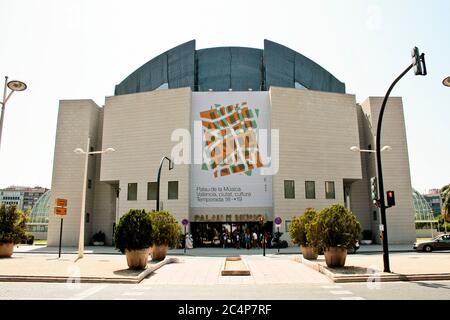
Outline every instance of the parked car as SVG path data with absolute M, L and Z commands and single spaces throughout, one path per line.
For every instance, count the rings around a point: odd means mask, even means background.
M 347 248 L 347 252 L 348 254 L 352 254 L 356 253 L 356 252 L 360 247 L 359 241 L 357 241 L 354 247 L 351 248 Z M 323 248 L 322 250 L 320 250 L 319 254 L 322 255 L 324 254 Z
M 360 247 L 359 241 L 357 241 L 354 247 L 346 249 L 348 250 L 346 251 L 350 254 L 352 254 L 356 253 L 356 252 Z
M 417 251 L 431 252 L 434 250 L 450 250 L 450 234 L 445 234 L 436 237 L 431 240 L 427 241 L 425 241 L 415 242 L 413 248 Z

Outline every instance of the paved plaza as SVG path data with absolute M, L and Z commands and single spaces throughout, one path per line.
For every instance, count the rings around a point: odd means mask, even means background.
M 185 255 L 183 249 L 171 250 L 165 261 L 158 263 L 149 260 L 148 268 L 144 271 L 129 270 L 124 256 L 112 247 L 86 247 L 84 258 L 79 260 L 76 247 L 63 248 L 63 256 L 58 259 L 58 248 L 41 246 L 18 246 L 11 259 L 0 259 L 0 281 L 35 281 L 54 282 L 75 281 L 100 283 L 105 282 L 139 283 L 143 280 L 150 283 L 166 285 L 211 285 L 244 284 L 248 285 L 267 284 L 323 283 L 337 281 L 323 270 L 325 266 L 324 256 L 320 255 L 317 260 L 311 262 L 303 260 L 297 247 L 287 248 L 278 253 L 276 249 L 268 249 L 264 257 L 260 249 L 244 250 L 213 248 L 203 248 L 188 250 Z M 449 280 L 450 252 L 417 253 L 404 246 L 397 246 L 390 256 L 392 275 L 421 275 L 420 280 Z M 368 246 L 355 254 L 348 254 L 345 268 L 331 270 L 339 276 L 355 276 L 370 272 L 384 276 L 382 253 L 376 250 L 377 246 Z M 250 271 L 250 276 L 221 276 L 226 257 L 240 255 Z M 356 278 L 347 277 L 345 281 L 356 281 Z M 357 281 L 365 281 L 368 279 L 360 279 Z

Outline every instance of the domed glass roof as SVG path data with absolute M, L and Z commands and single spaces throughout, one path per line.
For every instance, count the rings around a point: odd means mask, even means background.
M 37 201 L 32 210 L 30 214 L 30 218 L 29 223 L 32 224 L 48 224 L 49 216 L 50 205 L 49 203 L 51 195 L 51 190 L 49 190 L 43 194 Z
M 424 197 L 416 190 L 414 188 L 412 191 L 413 198 L 413 202 L 415 213 L 415 218 L 416 222 L 419 221 L 428 221 L 428 222 L 433 220 L 433 211 L 431 207 Z

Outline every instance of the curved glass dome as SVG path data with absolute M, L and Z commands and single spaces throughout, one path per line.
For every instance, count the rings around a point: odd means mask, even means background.
M 30 214 L 29 221 L 28 225 L 31 232 L 47 232 L 48 226 L 49 215 L 50 205 L 51 190 L 46 191 L 37 201 L 32 210 Z
M 415 218 L 416 222 L 421 221 L 426 222 L 424 221 L 429 222 L 433 220 L 433 211 L 431 207 L 424 197 L 416 190 L 414 188 L 412 191 L 413 198 L 413 202 L 415 213 Z

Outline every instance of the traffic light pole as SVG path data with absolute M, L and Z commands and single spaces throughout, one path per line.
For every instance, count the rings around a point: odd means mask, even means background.
M 381 131 L 382 121 L 386 105 L 391 92 L 399 80 L 410 70 L 415 66 L 412 64 L 398 77 L 397 77 L 388 90 L 384 98 L 381 109 L 379 114 L 377 126 L 376 141 L 376 149 L 377 167 L 378 175 L 379 197 L 381 220 L 382 226 L 383 226 L 381 231 L 383 247 L 383 252 L 384 272 L 391 272 L 390 267 L 389 258 L 388 241 L 386 219 L 386 208 L 384 194 L 383 176 L 382 172 L 381 151 Z

